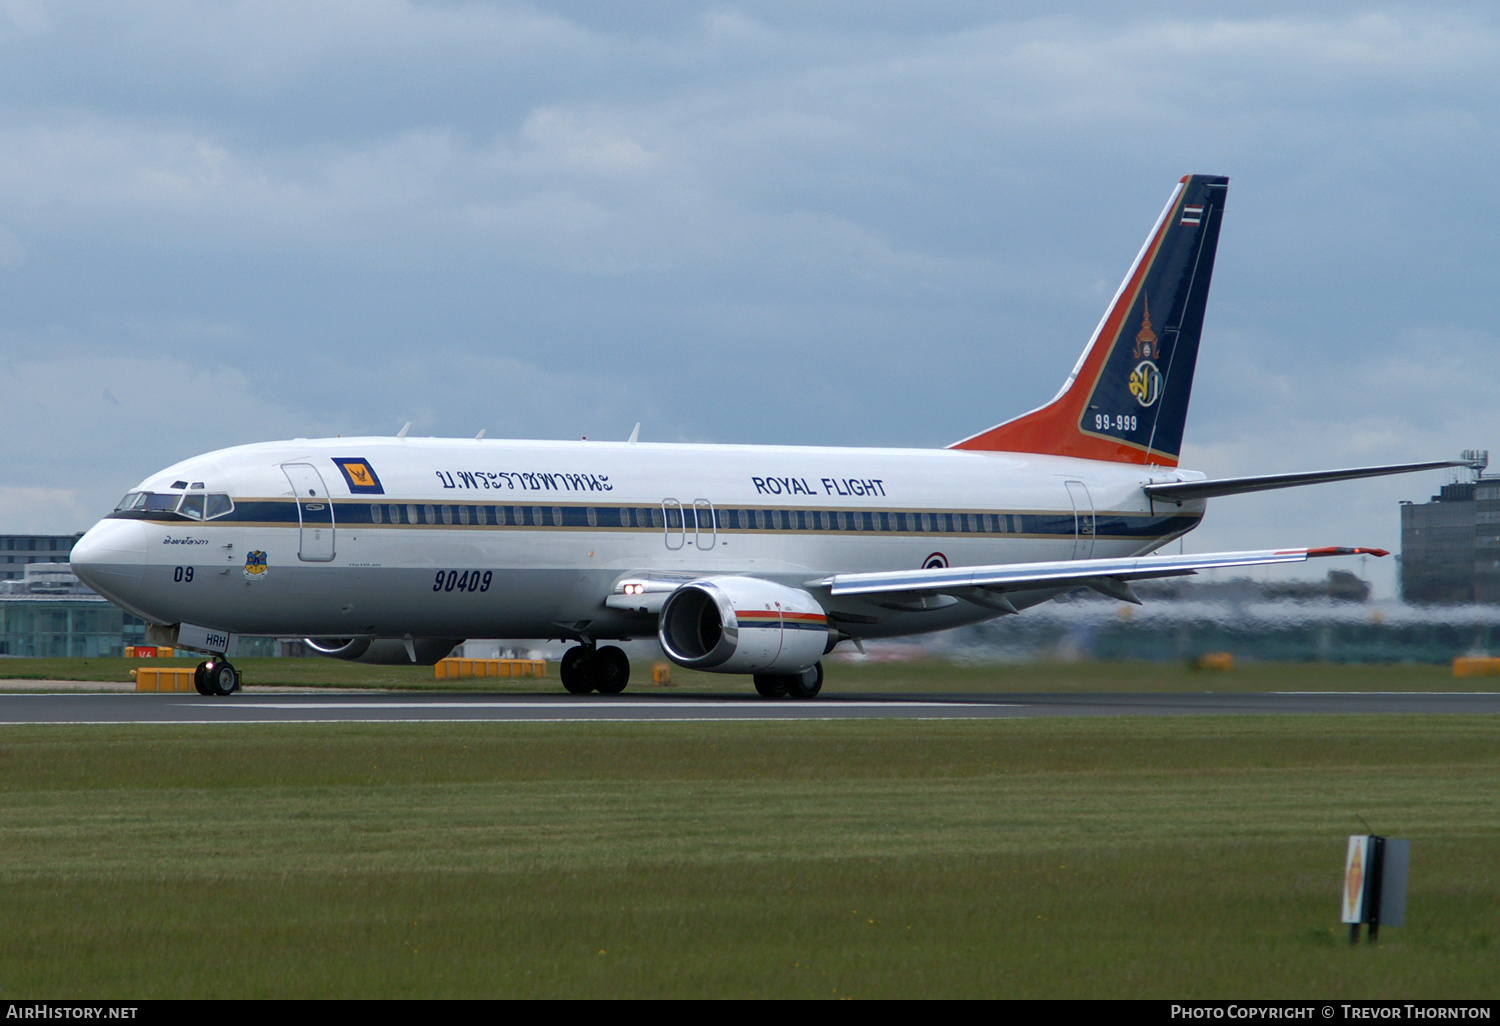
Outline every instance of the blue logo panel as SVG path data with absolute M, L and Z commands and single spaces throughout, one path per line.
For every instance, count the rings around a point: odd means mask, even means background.
M 368 461 L 363 458 L 336 458 L 332 460 L 342 473 L 352 494 L 370 494 L 381 495 L 385 494 L 378 477 Z

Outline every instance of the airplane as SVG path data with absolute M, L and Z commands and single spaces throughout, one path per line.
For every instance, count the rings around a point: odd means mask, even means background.
M 206 653 L 194 677 L 200 694 L 226 697 L 243 683 L 230 659 L 239 636 L 305 637 L 314 650 L 344 660 L 434 662 L 469 637 L 576 641 L 560 660 L 560 682 L 569 693 L 618 694 L 630 680 L 629 659 L 612 641 L 654 637 L 675 664 L 706 671 L 750 675 L 763 698 L 812 699 L 822 689 L 824 657 L 839 643 L 926 633 L 1013 614 L 1081 587 L 1137 603 L 1131 581 L 1384 550 L 1336 546 L 1199 554 L 1152 554 L 1200 524 L 1209 497 L 1461 465 L 1447 461 L 1214 480 L 1178 465 L 1228 179 L 1190 174 L 1179 180 L 1068 378 L 1050 403 L 940 449 L 856 448 L 565 441 L 367 437 L 285 441 L 237 446 L 185 460 L 147 477 L 74 546 L 71 567 L 88 586 L 148 623 L 148 639 Z

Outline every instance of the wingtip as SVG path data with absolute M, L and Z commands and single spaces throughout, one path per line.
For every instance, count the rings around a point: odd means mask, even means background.
M 1305 551 L 1309 558 L 1323 556 L 1371 555 L 1378 557 L 1383 557 L 1390 554 L 1388 550 L 1369 547 L 1349 547 L 1327 546 L 1328 547 L 1312 548 Z

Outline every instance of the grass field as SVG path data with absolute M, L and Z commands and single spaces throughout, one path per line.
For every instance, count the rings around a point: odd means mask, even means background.
M 1228 671 L 1202 671 L 1179 662 L 1076 662 L 997 664 L 958 663 L 930 659 L 905 662 L 826 662 L 827 693 L 980 692 L 1235 691 L 1490 691 L 1500 689 L 1500 677 L 1455 678 L 1449 666 L 1421 664 L 1242 663 Z M 437 680 L 431 667 L 366 665 L 316 657 L 236 659 L 249 689 L 267 685 L 520 693 L 560 693 L 562 689 L 553 664 L 548 678 Z M 197 659 L 137 660 L 100 658 L 92 659 L 0 659 L 0 678 L 116 682 L 130 682 L 130 670 L 142 665 L 194 666 Z M 672 693 L 752 693 L 749 677 L 696 672 L 673 666 L 671 687 L 652 686 L 649 666 L 637 664 L 633 669 L 629 694 Z
M 639 724 L 483 724 L 4 728 L 0 733 L 0 989 L 8 997 L 1254 997 L 1496 997 L 1500 925 L 1500 725 L 1490 718 L 1365 716 Z M 1408 926 L 1384 930 L 1379 946 L 1349 947 L 1337 914 L 1345 836 L 1363 831 L 1357 813 L 1380 832 L 1413 840 Z

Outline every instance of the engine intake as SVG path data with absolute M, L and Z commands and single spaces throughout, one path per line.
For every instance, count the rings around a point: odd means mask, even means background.
M 826 651 L 829 639 L 826 613 L 809 592 L 754 578 L 729 576 L 701 579 L 682 585 L 667 598 L 662 607 L 657 635 L 668 658 L 685 667 L 723 673 L 796 673 L 813 667 Z

